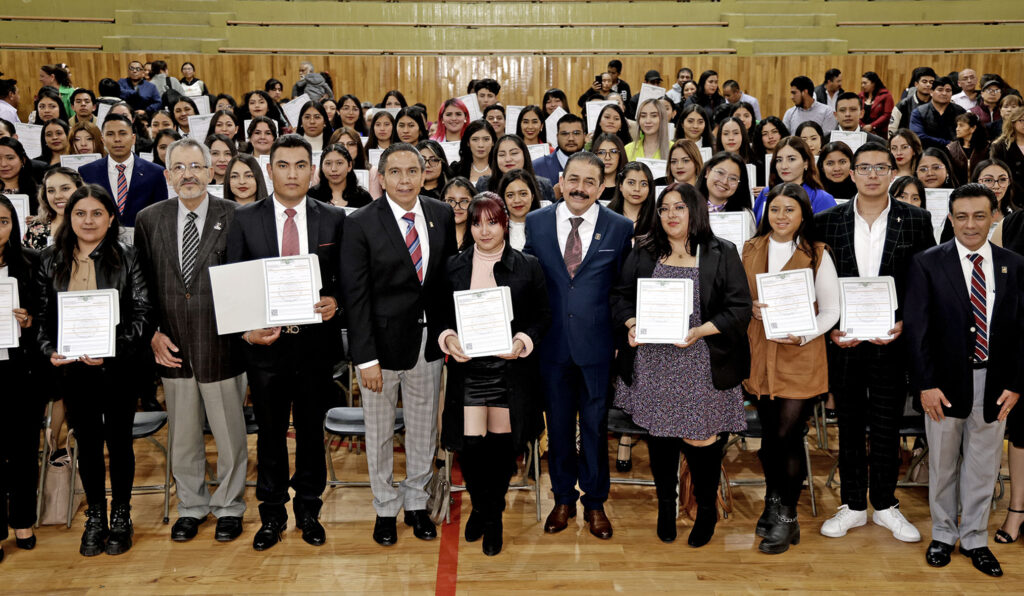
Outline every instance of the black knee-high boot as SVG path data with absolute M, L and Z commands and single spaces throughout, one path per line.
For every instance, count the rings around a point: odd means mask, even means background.
M 718 517 L 717 498 L 725 438 L 720 438 L 709 446 L 699 447 L 683 443 L 683 451 L 689 463 L 694 484 L 694 494 L 698 505 L 697 516 L 688 539 L 688 545 L 695 547 L 700 547 L 708 543 L 713 536 Z
M 487 482 L 483 476 L 486 472 L 485 453 L 485 436 L 463 436 L 463 448 L 459 453 L 459 461 L 465 487 L 470 496 L 472 509 L 469 517 L 465 525 L 465 538 L 467 542 L 473 542 L 478 540 L 483 536 L 485 516 L 484 511 L 487 498 Z
M 490 472 L 488 476 L 488 504 L 486 521 L 484 527 L 482 551 L 485 555 L 492 556 L 500 554 L 503 544 L 503 525 L 502 518 L 506 503 L 506 497 L 517 454 L 514 448 L 511 433 L 489 433 L 486 438 L 487 451 L 493 458 L 492 465 L 488 466 Z
M 676 521 L 678 509 L 679 457 L 681 440 L 676 438 L 650 437 L 648 440 L 650 463 L 655 482 L 658 501 L 657 536 L 664 542 L 673 542 L 677 536 Z

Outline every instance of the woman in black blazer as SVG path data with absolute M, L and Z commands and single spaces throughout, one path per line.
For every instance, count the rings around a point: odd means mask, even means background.
M 735 246 L 711 233 L 706 200 L 692 185 L 673 183 L 662 192 L 656 203 L 657 220 L 650 233 L 638 238 L 622 269 L 620 280 L 611 293 L 612 320 L 628 338 L 618 354 L 615 404 L 631 416 L 634 422 L 648 431 L 650 459 L 659 501 L 657 535 L 667 543 L 676 539 L 676 504 L 680 450 L 685 454 L 693 480 L 698 513 L 687 543 L 695 547 L 704 546 L 713 536 L 718 514 L 716 503 L 723 449 L 728 433 L 746 429 L 740 382 L 749 374 L 750 357 L 746 331 L 752 312 L 752 302 L 743 267 Z M 639 344 L 635 341 L 637 280 L 645 278 L 692 279 L 694 302 L 686 342 L 679 344 Z
M 132 434 L 136 397 L 130 390 L 132 374 L 127 368 L 147 345 L 152 333 L 151 308 L 142 268 L 135 249 L 118 243 L 117 208 L 109 194 L 100 186 L 87 183 L 72 194 L 65 210 L 66 223 L 61 226 L 53 245 L 43 251 L 35 280 L 38 303 L 38 347 L 57 369 L 69 422 L 77 439 L 79 467 L 88 505 L 80 551 L 83 556 L 94 556 L 104 552 L 113 555 L 124 553 L 131 548 L 133 531 L 130 516 L 130 501 L 135 468 Z M 87 355 L 69 361 L 57 351 L 57 297 L 62 291 L 113 289 L 118 291 L 120 319 L 116 329 L 116 358 L 92 358 Z M 104 442 L 109 453 L 112 499 L 109 531 L 106 516 Z
M 534 351 L 549 327 L 551 318 L 544 274 L 537 259 L 512 248 L 507 241 L 508 219 L 503 203 L 495 198 L 479 196 L 470 204 L 467 217 L 471 233 L 466 235 L 467 249 L 447 261 L 448 278 L 453 291 L 506 286 L 510 289 L 514 317 L 511 324 L 514 352 L 498 356 L 471 358 L 465 356 L 455 329 L 454 308 L 448 310 L 447 329 L 437 339 L 447 355 L 448 377 L 442 421 L 442 443 L 446 449 L 459 450 L 460 466 L 474 507 L 465 527 L 465 539 L 470 542 L 483 538 L 483 553 L 493 556 L 500 552 L 502 545 L 502 518 L 509 481 L 516 467 L 515 460 L 527 441 L 536 440 L 543 428 L 540 376 Z
M 4 381 L 4 398 L 0 404 L 0 542 L 7 539 L 9 526 L 14 529 L 17 547 L 24 549 L 32 549 L 36 542 L 32 527 L 35 523 L 36 490 L 38 469 L 37 450 L 39 442 L 39 426 L 45 402 L 30 377 L 38 360 L 34 334 L 31 329 L 33 322 L 32 291 L 31 278 L 37 254 L 29 248 L 22 248 L 20 240 L 22 227 L 12 203 L 0 194 L 0 280 L 12 278 L 17 281 L 20 308 L 13 310 L 14 319 L 20 330 L 19 347 L 0 349 L 0 376 Z M 1 314 L 10 318 L 11 310 Z M 0 562 L 4 555 L 0 546 Z

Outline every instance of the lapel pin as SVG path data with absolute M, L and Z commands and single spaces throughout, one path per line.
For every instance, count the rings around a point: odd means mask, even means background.
M 594 237 L 595 240 L 599 240 L 601 239 L 601 235 L 600 233 L 596 233 Z
M 221 222 L 217 222 L 214 226 L 214 230 L 218 231 L 222 230 L 222 224 Z
M 896 221 L 897 223 L 901 223 L 901 217 L 897 217 Z
M 430 228 L 434 228 L 434 224 L 431 220 L 431 222 L 428 222 Z
M 1001 273 L 1003 274 L 1007 274 L 1007 268 L 1006 266 L 1002 266 L 1001 269 Z

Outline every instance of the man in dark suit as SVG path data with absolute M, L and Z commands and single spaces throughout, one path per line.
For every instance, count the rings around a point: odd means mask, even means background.
M 570 156 L 560 180 L 564 200 L 527 215 L 525 252 L 537 256 L 545 273 L 552 313 L 552 326 L 538 349 L 545 391 L 549 446 L 549 470 L 556 503 L 545 524 L 546 533 L 563 531 L 576 513 L 576 501 L 581 499 L 591 534 L 603 539 L 612 537 L 612 527 L 604 511 L 610 485 L 608 465 L 607 428 L 609 369 L 614 350 L 609 297 L 612 285 L 631 246 L 633 227 L 631 221 L 596 203 L 603 189 L 603 168 L 601 160 L 587 151 Z M 578 416 L 581 439 L 580 456 L 576 455 L 576 422 Z M 584 495 L 576 490 L 577 481 Z
M 971 558 L 974 567 L 991 576 L 1002 576 L 1001 566 L 987 546 L 992 490 L 1000 468 L 1006 418 L 1019 399 L 1024 383 L 1024 258 L 987 241 L 997 203 L 993 191 L 976 182 L 954 190 L 949 199 L 949 217 L 955 238 L 914 257 L 908 276 L 905 328 L 911 360 L 911 384 L 920 395 L 929 447 L 929 501 L 932 523 L 932 540 L 925 555 L 927 563 L 936 567 L 946 566 L 958 538 L 961 553 Z
M 131 121 L 125 116 L 118 114 L 109 114 L 102 126 L 103 140 L 108 156 L 80 167 L 79 172 L 86 183 L 98 184 L 110 193 L 118 208 L 119 224 L 129 228 L 134 227 L 136 215 L 146 207 L 168 198 L 164 168 L 145 160 L 136 158 L 133 152 L 136 140 Z
M 564 168 L 569 156 L 582 150 L 585 143 L 584 123 L 581 118 L 573 114 L 565 114 L 557 121 L 557 139 L 558 149 L 553 153 L 541 157 L 533 161 L 535 174 L 556 182 Z
M 898 432 L 907 396 L 905 350 L 900 339 L 907 272 L 912 256 L 935 245 L 929 212 L 889 198 L 887 191 L 897 164 L 884 145 L 867 142 L 856 151 L 851 175 L 859 192 L 849 202 L 817 214 L 815 223 L 823 241 L 832 248 L 839 277 L 893 276 L 900 307 L 895 314 L 896 324 L 887 337 L 863 341 L 844 339 L 845 332 L 834 328 L 830 334 L 829 357 L 831 390 L 835 397 L 839 416 L 839 468 L 842 476 L 840 509 L 821 528 L 822 535 L 837 538 L 867 522 L 869 463 L 870 467 L 870 501 L 874 509 L 873 522 L 890 530 L 897 539 L 908 542 L 920 541 L 920 534 L 901 514 L 895 492 L 900 462 Z M 865 431 L 870 424 L 870 455 L 865 451 Z
M 163 201 L 143 210 L 137 218 L 135 241 L 160 324 L 150 343 L 162 378 L 170 422 L 170 440 L 173 444 L 172 465 L 177 489 L 179 517 L 171 531 L 173 541 L 190 541 L 211 512 L 217 519 L 215 538 L 225 543 L 241 535 L 247 461 L 246 427 L 242 408 L 247 384 L 235 337 L 218 335 L 208 269 L 225 263 L 227 236 L 238 204 L 208 195 L 211 157 L 206 145 L 187 137 L 169 145 L 166 155 L 166 177 L 177 193 L 176 201 Z M 203 427 L 206 419 L 217 445 L 218 487 L 211 497 L 206 485 L 206 451 Z
M 376 518 L 373 539 L 386 547 L 397 542 L 396 516 L 404 508 L 404 523 L 413 527 L 415 537 L 430 541 L 438 534 L 426 511 L 428 495 L 426 489 L 436 448 L 439 389 L 443 355 L 437 342 L 452 295 L 447 285 L 446 260 L 457 252 L 453 209 L 444 203 L 418 194 L 423 181 L 425 163 L 419 152 L 409 143 L 393 143 L 382 155 L 377 169 L 385 196 L 354 212 L 347 220 L 343 250 L 342 277 L 349 323 L 348 337 L 353 362 L 358 366 L 363 393 L 362 405 L 366 422 L 367 457 Z M 392 485 L 394 420 L 400 387 L 406 431 L 406 477 L 397 488 Z
M 229 263 L 268 258 L 317 254 L 323 284 L 314 310 L 323 318 L 320 324 L 252 330 L 243 334 L 247 371 L 259 433 L 257 443 L 257 491 L 262 524 L 252 543 L 258 552 L 276 545 L 287 523 L 286 507 L 289 486 L 295 490 L 293 511 L 305 542 L 319 546 L 325 542 L 325 532 L 318 520 L 326 478 L 325 454 L 322 427 L 332 387 L 333 365 L 342 357 L 338 310 L 340 302 L 340 251 L 345 211 L 305 196 L 314 173 L 311 146 L 301 136 L 288 134 L 277 138 L 272 146 L 268 168 L 275 192 L 267 199 L 238 208 L 229 233 L 227 259 Z M 289 483 L 288 447 L 289 411 L 295 431 L 295 471 Z

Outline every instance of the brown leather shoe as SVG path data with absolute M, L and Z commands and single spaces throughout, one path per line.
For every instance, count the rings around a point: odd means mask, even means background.
M 588 524 L 591 534 L 600 539 L 611 539 L 613 532 L 612 525 L 603 510 L 585 510 L 584 517 Z
M 576 516 L 576 507 L 557 503 L 547 518 L 544 527 L 545 533 L 556 533 L 566 529 L 568 525 L 568 520 Z

